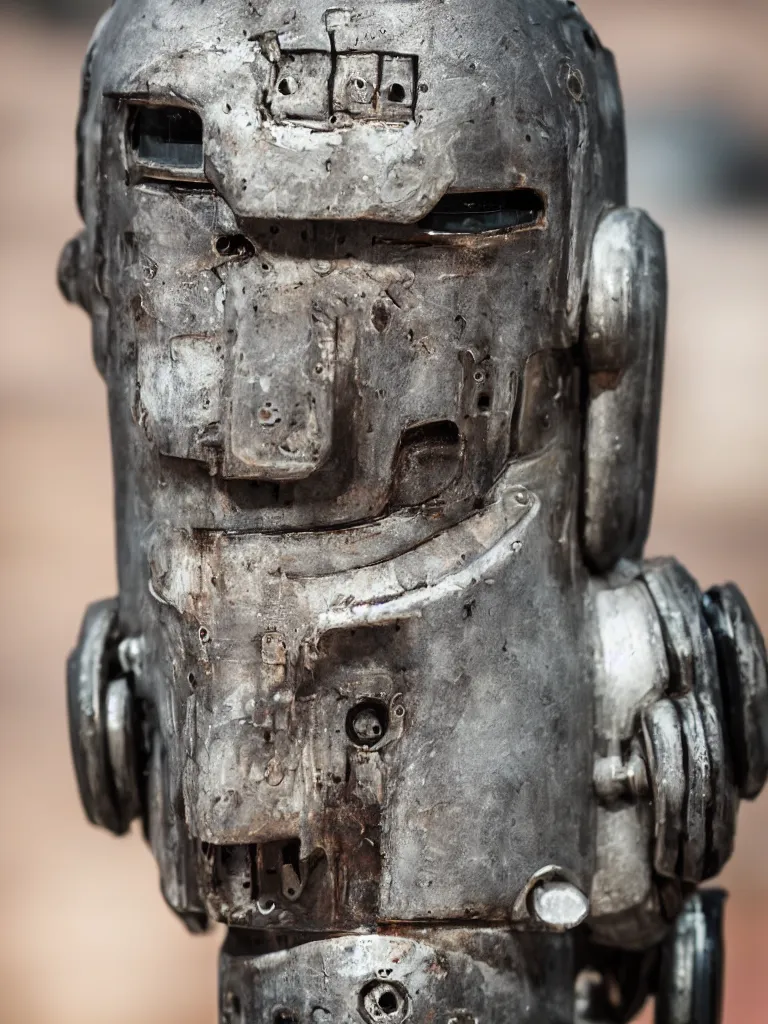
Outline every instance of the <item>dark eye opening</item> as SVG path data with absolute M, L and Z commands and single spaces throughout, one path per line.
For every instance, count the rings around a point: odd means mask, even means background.
M 474 234 L 492 231 L 498 231 L 534 225 L 542 221 L 545 211 L 544 198 L 532 189 L 520 188 L 514 190 L 461 193 L 448 193 L 418 225 L 422 231 L 447 234 Z
M 201 117 L 194 111 L 186 108 L 167 106 L 145 106 L 135 105 L 130 116 L 130 140 L 135 157 L 139 163 L 161 170 L 184 173 L 194 172 L 203 173 L 203 127 Z

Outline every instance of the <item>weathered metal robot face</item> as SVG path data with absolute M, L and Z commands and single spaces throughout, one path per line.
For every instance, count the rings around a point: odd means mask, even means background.
M 717 871 L 730 851 L 737 794 L 755 796 L 765 778 L 765 661 L 758 630 L 734 587 L 703 595 L 677 563 L 640 563 L 652 498 L 663 345 L 665 278 L 662 236 L 646 215 L 625 208 L 622 106 L 612 60 L 570 1 L 492 0 L 477 4 L 408 0 L 369 3 L 119 0 L 97 31 L 86 65 L 80 131 L 80 202 L 87 229 L 64 253 L 62 287 L 93 315 L 95 358 L 109 389 L 117 496 L 120 598 L 91 608 L 69 672 L 73 746 L 85 806 L 92 820 L 120 833 L 141 813 L 170 904 L 194 927 L 216 918 L 234 928 L 222 964 L 222 1021 L 377 1021 L 446 1021 L 574 1021 L 574 976 L 596 965 L 605 977 L 579 1011 L 588 1016 L 618 975 L 622 1018 L 653 984 L 660 946 L 690 886 Z
M 133 413 L 159 454 L 209 468 L 224 527 L 242 522 L 291 528 L 356 522 L 438 498 L 443 506 L 482 497 L 511 457 L 539 450 L 557 433 L 556 416 L 545 426 L 539 409 L 513 421 L 526 382 L 553 391 L 567 361 L 557 356 L 578 337 L 588 251 L 597 219 L 608 204 L 621 204 L 624 186 L 620 104 L 610 60 L 567 4 L 536 4 L 536 17 L 506 4 L 443 13 L 439 4 L 397 3 L 328 10 L 322 5 L 185 5 L 162 3 L 118 5 L 96 43 L 91 66 L 92 92 L 83 120 L 83 191 L 93 246 L 104 251 L 99 284 L 125 351 L 129 334 L 137 343 Z M 100 362 L 108 360 L 109 339 L 98 337 Z M 558 395 L 554 405 L 571 406 L 570 395 Z

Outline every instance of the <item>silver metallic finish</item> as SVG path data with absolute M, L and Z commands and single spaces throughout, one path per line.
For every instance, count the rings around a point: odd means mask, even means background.
M 573 4 L 560 0 L 388 0 L 348 4 L 175 0 L 118 0 L 99 25 L 86 61 L 79 138 L 79 197 L 85 230 L 61 255 L 61 289 L 92 315 L 94 357 L 108 388 L 116 490 L 119 597 L 90 609 L 68 673 L 73 752 L 88 817 L 120 834 L 141 814 L 167 901 L 194 932 L 217 920 L 230 928 L 221 963 L 221 1021 L 231 1024 L 436 1020 L 458 1024 L 573 1022 L 577 974 L 596 1007 L 608 992 L 627 1017 L 654 987 L 660 953 L 689 888 L 718 871 L 731 851 L 738 797 L 757 795 L 768 772 L 768 687 L 762 641 L 742 597 L 731 586 L 706 595 L 677 563 L 641 561 L 652 503 L 666 302 L 663 236 L 646 214 L 626 208 L 622 106 L 613 61 Z
M 598 226 L 593 243 L 585 316 L 585 345 L 589 371 L 588 386 L 590 391 L 585 436 L 585 462 L 584 545 L 587 556 L 599 570 L 610 570 L 621 557 L 639 557 L 649 528 L 654 487 L 666 316 L 666 259 L 662 232 L 643 211 L 622 209 L 609 212 Z
M 85 615 L 78 644 L 67 665 L 67 696 L 73 757 L 84 808 L 90 821 L 119 835 L 124 833 L 139 810 L 138 785 L 131 721 L 132 698 L 125 679 L 112 678 L 118 635 L 117 601 L 106 600 L 92 604 Z
M 573 1024 L 572 998 L 560 986 L 560 978 L 573 972 L 573 962 L 566 937 L 510 932 L 506 929 L 457 928 L 407 930 L 407 934 L 340 937 L 308 942 L 293 948 L 270 952 L 264 947 L 250 955 L 240 936 L 230 937 L 222 953 L 221 992 L 222 1020 L 234 1024 L 246 1021 L 352 1024 L 389 1024 L 393 1021 L 453 1021 L 457 1024 L 503 1024 L 520 1019 L 555 1024 Z
M 140 814 L 141 808 L 139 785 L 140 768 L 136 758 L 137 742 L 134 724 L 135 711 L 133 698 L 128 682 L 124 677 L 111 681 L 107 689 L 105 703 L 106 733 L 109 763 L 114 783 L 115 798 L 124 819 L 129 822 Z
M 532 911 L 536 919 L 543 924 L 553 929 L 566 931 L 575 928 L 585 920 L 589 913 L 589 902 L 586 896 L 569 882 L 553 880 L 543 882 L 535 887 L 531 897 Z
M 736 780 L 742 797 L 750 800 L 760 793 L 768 776 L 768 665 L 763 638 L 754 617 L 738 587 L 730 584 L 709 589 L 704 599 L 704 611 L 713 634 L 721 673 L 724 680 L 724 694 L 725 714 L 735 761 Z
M 725 894 L 717 890 L 706 890 L 689 898 L 664 944 L 661 960 L 662 983 L 657 1001 L 656 1020 L 659 1024 L 720 1024 L 722 1009 L 722 913 Z

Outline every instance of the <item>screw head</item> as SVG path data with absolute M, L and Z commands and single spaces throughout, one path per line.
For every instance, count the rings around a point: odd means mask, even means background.
M 575 928 L 585 920 L 589 913 L 589 900 L 574 884 L 560 880 L 543 881 L 534 888 L 531 898 L 531 909 L 535 918 L 541 923 L 555 930 L 564 931 Z

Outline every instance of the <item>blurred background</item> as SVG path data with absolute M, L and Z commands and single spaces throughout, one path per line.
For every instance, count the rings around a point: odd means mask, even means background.
M 0 908 L 0 1020 L 5 1024 L 214 1024 L 218 936 L 191 938 L 162 904 L 152 859 L 137 834 L 119 841 L 88 826 L 82 816 L 70 767 L 64 705 L 63 665 L 87 601 L 115 593 L 108 429 L 102 384 L 91 364 L 87 318 L 60 298 L 54 283 L 59 247 L 79 229 L 74 200 L 74 133 L 80 65 L 90 29 L 105 5 L 97 0 L 30 0 L 0 9 L 0 460 L 5 469 L 0 506 L 0 621 L 5 622 L 0 677 Z M 768 1 L 760 0 L 583 0 L 582 8 L 619 60 L 628 110 L 632 203 L 647 207 L 666 229 L 671 270 L 671 311 L 657 500 L 650 554 L 675 553 L 704 584 L 736 578 L 768 631 L 768 62 Z M 725 1024 L 765 1024 L 768 1012 L 768 794 L 760 805 L 743 805 L 736 853 L 723 878 L 732 895 L 727 914 L 728 948 Z

